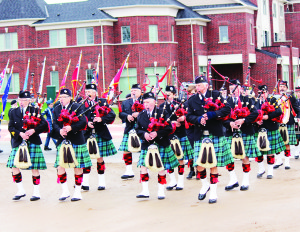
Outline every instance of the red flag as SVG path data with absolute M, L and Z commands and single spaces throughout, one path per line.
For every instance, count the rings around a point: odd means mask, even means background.
M 79 73 L 80 65 L 82 56 L 82 52 L 81 50 L 79 59 L 78 64 L 77 64 L 72 76 L 72 87 L 73 89 L 72 88 L 73 99 L 75 98 L 77 90 L 77 86 Z

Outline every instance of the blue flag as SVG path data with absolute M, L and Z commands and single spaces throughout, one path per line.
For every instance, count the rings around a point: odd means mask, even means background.
M 9 91 L 12 77 L 12 70 L 11 72 L 6 85 L 3 96 L 2 95 L 2 99 L 3 109 L 1 115 L 0 120 L 2 120 L 4 115 L 6 105 Z M 13 70 L 13 67 L 12 68 Z

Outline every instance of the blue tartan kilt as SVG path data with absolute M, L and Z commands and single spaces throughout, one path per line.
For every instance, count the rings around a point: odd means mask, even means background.
M 246 156 L 249 158 L 255 158 L 262 155 L 262 154 L 258 148 L 257 145 L 257 139 L 255 139 L 255 135 L 251 135 L 243 134 L 242 132 L 242 137 L 244 145 L 245 151 Z M 229 136 L 228 138 L 227 136 L 228 142 L 230 145 L 231 148 L 232 138 L 232 136 Z
M 43 170 L 47 169 L 46 163 L 40 146 L 29 142 L 28 140 L 27 142 L 28 148 L 32 165 L 32 166 L 25 170 L 33 170 L 31 169 L 38 170 Z M 19 147 L 15 147 L 17 148 L 13 148 L 8 159 L 7 166 L 9 168 L 16 168 L 14 165 L 14 161 L 16 153 L 17 152 Z
M 124 133 L 124 134 L 122 141 L 118 150 L 119 151 L 129 152 L 128 151 L 128 143 L 129 133 L 125 133 L 127 134 Z
M 295 130 L 294 125 L 287 125 L 287 127 L 289 138 L 289 145 L 297 145 L 297 140 Z
M 285 150 L 286 148 L 286 147 L 282 138 L 279 131 L 280 130 L 270 131 L 268 129 L 267 134 L 270 145 L 271 150 L 267 151 L 260 151 L 262 155 L 266 155 L 275 154 Z M 255 133 L 255 139 L 257 142 L 258 137 L 258 133 Z
M 183 160 L 188 160 L 193 159 L 194 153 L 194 151 L 187 136 L 183 136 L 185 137 L 179 138 L 179 139 L 182 150 L 184 154 Z
M 78 168 L 82 168 L 91 167 L 92 165 L 92 164 L 89 153 L 88 152 L 87 145 L 85 144 L 80 145 L 76 145 L 72 144 L 73 150 L 74 148 L 75 156 L 78 162 L 78 166 L 75 167 Z M 57 151 L 56 160 L 54 166 L 54 167 L 58 167 L 59 165 L 59 152 L 61 145 L 61 144 L 57 147 Z
M 231 153 L 230 146 L 226 140 L 227 139 L 223 136 L 218 137 L 218 136 L 211 135 L 207 136 L 212 140 L 214 147 L 217 160 L 217 167 L 221 167 L 225 166 L 230 163 L 235 162 Z M 196 162 L 199 156 L 199 153 L 201 149 L 202 141 L 205 137 L 203 136 L 202 135 L 201 140 L 195 141 L 194 146 L 194 166 L 197 166 Z
M 162 146 L 158 146 L 159 153 L 161 157 L 162 162 L 165 170 L 173 169 L 179 166 L 179 163 L 171 147 L 170 146 L 166 147 L 166 148 Z M 145 163 L 145 159 L 147 152 L 147 150 L 142 150 L 140 154 L 138 163 L 137 164 L 138 167 L 142 166 L 146 166 Z
M 102 138 L 97 134 L 95 134 L 99 149 L 100 157 L 105 157 L 112 156 L 116 154 L 117 154 L 116 148 L 115 147 L 112 141 L 113 140 L 106 140 Z

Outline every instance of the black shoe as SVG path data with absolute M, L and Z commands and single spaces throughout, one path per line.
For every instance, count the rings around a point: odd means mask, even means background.
M 20 200 L 21 198 L 26 196 L 26 194 L 22 194 L 24 195 L 17 195 L 12 198 L 12 200 Z
M 267 175 L 267 179 L 273 179 L 273 175 Z
M 149 196 L 141 195 L 137 195 L 136 198 L 149 198 Z
M 217 199 L 209 199 L 209 204 L 212 204 L 217 203 Z
M 163 196 L 158 196 L 158 200 L 162 200 L 166 198 Z
M 30 199 L 30 201 L 35 201 L 40 200 L 40 197 L 38 197 L 32 196 Z
M 89 186 L 83 186 L 82 184 L 81 188 L 82 190 L 89 191 Z
M 0 153 L 2 153 L 4 151 L 0 149 Z
M 76 201 L 80 201 L 82 199 L 78 198 L 72 198 L 71 200 L 72 202 Z
M 241 186 L 240 190 L 243 191 L 247 191 L 249 188 L 249 186 Z
M 66 196 L 68 197 L 63 197 L 59 198 L 59 201 L 64 201 L 71 196 Z
M 273 169 L 277 169 L 284 164 L 282 163 L 278 165 L 274 165 L 273 168 Z
M 299 159 L 299 155 L 295 155 L 294 157 L 295 159 Z
M 237 181 L 235 184 L 228 186 L 225 187 L 225 190 L 228 191 L 229 191 L 237 187 L 239 187 L 239 183 Z
M 257 174 L 257 178 L 262 178 L 262 177 L 265 172 L 265 170 L 263 173 L 259 173 Z
M 121 179 L 130 179 L 134 177 L 134 175 L 123 175 L 122 174 Z
M 166 189 L 170 191 L 170 190 L 174 190 L 172 189 L 174 188 L 178 185 L 177 184 L 173 186 L 167 186 Z
M 289 166 L 285 166 L 286 171 L 287 170 L 291 169 L 291 167 Z
M 183 187 L 176 187 L 175 190 L 183 190 Z
M 52 149 L 48 147 L 44 147 L 44 150 L 50 150 L 48 151 L 52 150 Z
M 206 197 L 207 192 L 210 190 L 210 187 L 209 187 L 205 194 L 200 194 L 199 192 L 198 199 L 199 200 L 204 200 Z
M 103 186 L 99 186 L 98 188 L 99 192 L 101 190 L 105 190 L 105 187 Z
M 190 179 L 194 178 L 192 177 L 195 176 L 195 171 L 190 171 L 187 177 L 185 178 Z

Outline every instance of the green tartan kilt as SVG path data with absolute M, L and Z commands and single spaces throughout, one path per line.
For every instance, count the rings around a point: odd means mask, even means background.
M 220 136 L 209 135 L 208 137 L 212 140 L 214 147 L 217 160 L 217 167 L 221 167 L 225 166 L 230 163 L 234 162 L 233 156 L 232 156 L 231 152 L 230 147 L 224 136 Z M 199 151 L 200 153 L 202 141 L 205 137 L 202 136 L 202 139 L 194 142 L 194 166 L 197 166 L 196 162 L 199 156 Z
M 173 151 L 170 146 L 166 147 L 166 148 L 162 146 L 158 146 L 159 153 L 161 157 L 162 162 L 165 170 L 173 169 L 179 166 L 179 163 Z M 147 150 L 142 150 L 140 154 L 138 163 L 137 164 L 138 167 L 143 166 L 145 166 L 145 159 L 147 152 Z
M 289 145 L 297 145 L 297 140 L 295 130 L 294 125 L 287 125 L 287 128 L 289 136 Z
M 27 142 L 28 148 L 32 165 L 27 169 L 25 170 L 33 170 L 31 169 L 39 170 L 43 170 L 47 169 L 46 163 L 40 146 L 29 142 L 28 140 Z M 7 167 L 12 168 L 14 167 L 15 168 L 14 164 L 14 160 L 18 147 L 14 148 L 13 148 L 8 159 L 7 166 Z
M 183 136 L 185 137 L 179 138 L 179 139 L 183 153 L 184 153 L 184 158 L 182 159 L 187 160 L 193 159 L 194 153 L 193 149 L 187 137 L 188 136 Z
M 112 156 L 116 154 L 117 154 L 117 152 L 113 143 L 112 140 L 106 140 L 102 138 L 97 134 L 95 134 L 99 149 L 100 157 L 105 157 Z
M 72 144 L 73 150 L 74 148 L 75 156 L 78 162 L 78 166 L 75 167 L 78 168 L 82 168 L 91 167 L 92 165 L 92 164 L 89 153 L 88 152 L 87 145 L 85 144 L 80 145 L 76 145 Z M 58 167 L 59 165 L 59 152 L 61 145 L 61 144 L 57 147 L 57 151 L 56 160 L 54 166 L 54 167 Z
M 255 139 L 255 135 L 252 135 L 242 134 L 243 144 L 244 142 L 245 153 L 248 158 L 255 158 L 262 155 L 262 154 L 258 148 L 257 145 L 257 140 Z M 232 136 L 230 136 L 226 138 L 231 147 L 232 140 Z
M 129 133 L 125 133 L 127 134 L 124 134 L 122 141 L 118 150 L 119 151 L 129 152 L 128 151 L 128 143 Z
M 266 155 L 275 154 L 285 150 L 286 148 L 282 138 L 280 134 L 279 130 L 271 131 L 268 130 L 267 132 L 267 136 L 269 141 L 271 150 L 267 151 L 260 151 L 262 155 Z M 258 133 L 255 133 L 255 139 L 257 142 L 258 134 Z

